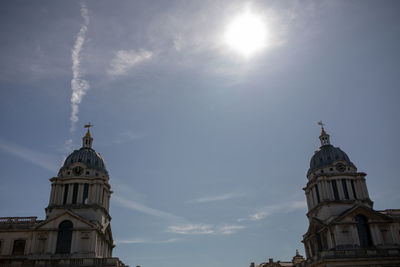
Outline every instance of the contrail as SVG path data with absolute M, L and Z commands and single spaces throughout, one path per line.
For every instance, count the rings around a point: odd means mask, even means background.
M 85 2 L 81 1 L 80 3 L 81 7 L 81 15 L 84 21 L 77 35 L 71 56 L 72 58 L 72 74 L 71 87 L 72 91 L 71 102 L 71 107 L 72 109 L 70 118 L 71 122 L 71 132 L 75 131 L 75 126 L 78 120 L 79 105 L 81 102 L 83 97 L 86 93 L 89 88 L 89 83 L 85 80 L 81 78 L 80 67 L 80 53 L 85 40 L 89 22 L 88 10 Z

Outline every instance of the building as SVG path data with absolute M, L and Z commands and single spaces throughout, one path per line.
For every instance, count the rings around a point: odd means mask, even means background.
M 39 220 L 35 217 L 0 217 L 0 266 L 116 266 L 126 266 L 117 258 L 112 258 L 112 251 L 114 247 L 110 221 L 109 209 L 110 197 L 112 193 L 109 181 L 109 176 L 103 158 L 92 147 L 93 139 L 90 132 L 90 125 L 89 123 L 87 132 L 83 139 L 83 143 L 81 148 L 72 152 L 66 159 L 57 176 L 50 179 L 51 183 L 51 188 L 49 204 L 45 210 L 47 217 L 43 220 Z
M 331 267 L 342 266 L 400 266 L 400 209 L 374 210 L 372 201 L 369 196 L 365 178 L 366 174 L 362 172 L 358 172 L 356 167 L 350 160 L 346 153 L 330 144 L 330 137 L 323 128 L 319 137 L 321 146 L 312 157 L 307 175 L 308 181 L 304 189 L 307 201 L 308 211 L 307 215 L 309 222 L 308 231 L 302 236 L 307 259 L 301 260 L 299 256 L 295 262 L 295 256 L 291 262 L 274 262 L 271 258 L 268 263 L 261 263 L 258 267 L 287 266 L 307 266 L 314 267 L 327 266 Z

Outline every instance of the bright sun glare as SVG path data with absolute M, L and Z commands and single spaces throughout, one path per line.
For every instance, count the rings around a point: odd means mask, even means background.
M 228 26 L 225 33 L 225 41 L 232 49 L 241 54 L 247 58 L 251 56 L 257 52 L 261 50 L 266 46 L 267 38 L 267 33 L 265 25 L 261 17 L 250 12 L 251 11 L 247 11 L 243 14 L 239 15 L 235 18 L 232 21 Z

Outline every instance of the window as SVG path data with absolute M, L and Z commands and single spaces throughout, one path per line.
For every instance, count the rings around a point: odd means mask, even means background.
M 64 185 L 64 191 L 63 202 L 64 206 L 67 202 L 68 196 L 68 184 Z
M 354 180 L 351 180 L 351 185 L 353 193 L 355 199 L 357 199 L 356 190 L 355 189 Z
M 339 196 L 336 180 L 333 180 L 332 182 L 332 186 L 335 200 L 339 200 Z
M 72 234 L 73 225 L 71 221 L 64 221 L 59 224 L 58 234 L 56 248 L 56 253 L 70 253 L 71 248 Z
M 349 199 L 349 195 L 346 181 L 345 179 L 342 179 L 342 186 L 344 191 L 345 199 Z
M 88 196 L 89 184 L 85 183 L 84 186 L 83 195 L 82 202 L 83 204 L 87 204 Z
M 317 198 L 318 203 L 320 203 L 320 197 L 318 187 L 318 185 L 315 186 Z
M 72 204 L 76 204 L 77 203 L 78 189 L 78 185 L 79 187 L 78 183 L 74 183 L 73 188 Z
M 355 219 L 357 223 L 357 228 L 360 244 L 361 247 L 365 247 L 373 245 L 372 244 L 371 236 L 367 218 L 365 216 L 361 215 L 357 215 L 355 218 Z
M 13 248 L 12 255 L 24 255 L 26 240 L 15 240 L 13 244 Z

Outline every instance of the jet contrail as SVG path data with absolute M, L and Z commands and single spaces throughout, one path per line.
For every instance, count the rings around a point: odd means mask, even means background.
M 89 83 L 85 80 L 81 78 L 80 67 L 80 53 L 85 40 L 89 22 L 88 10 L 84 1 L 80 1 L 81 7 L 81 15 L 84 21 L 77 35 L 71 56 L 72 58 L 72 74 L 71 87 L 72 91 L 71 102 L 71 107 L 72 109 L 70 118 L 71 122 L 71 127 L 70 131 L 73 132 L 75 129 L 75 125 L 78 120 L 79 105 L 81 102 L 83 97 L 86 93 L 89 88 Z

